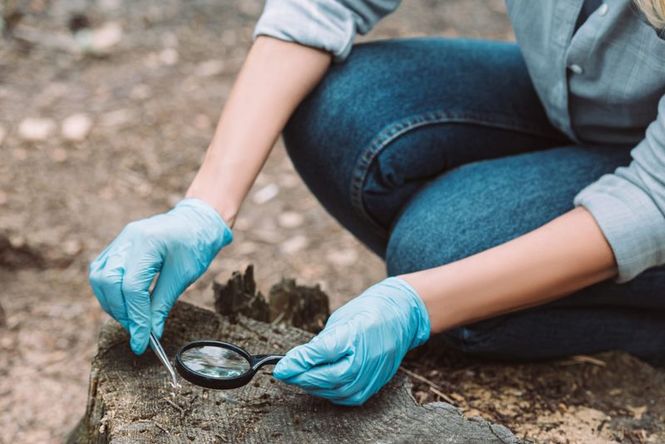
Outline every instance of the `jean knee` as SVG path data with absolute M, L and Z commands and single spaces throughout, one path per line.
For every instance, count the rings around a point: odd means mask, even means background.
M 473 246 L 481 234 L 451 217 L 438 217 L 424 206 L 412 201 L 402 213 L 392 228 L 386 250 L 385 260 L 388 275 L 392 276 L 419 271 L 451 263 L 469 256 L 475 252 Z

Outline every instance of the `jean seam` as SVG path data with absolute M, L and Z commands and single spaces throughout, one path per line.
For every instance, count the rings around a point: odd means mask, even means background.
M 367 221 L 378 234 L 384 237 L 387 233 L 387 228 L 381 226 L 369 213 L 365 207 L 363 196 L 363 187 L 366 181 L 371 165 L 385 148 L 395 140 L 413 130 L 431 125 L 446 123 L 463 123 L 481 125 L 501 129 L 511 130 L 527 134 L 555 139 L 552 135 L 534 125 L 529 125 L 522 121 L 515 120 L 513 116 L 497 114 L 469 113 L 471 112 L 458 113 L 442 111 L 433 111 L 425 113 L 412 115 L 403 119 L 393 122 L 382 129 L 361 153 L 353 170 L 350 188 L 351 207 L 358 213 L 360 217 Z M 496 120 L 497 116 L 504 120 Z

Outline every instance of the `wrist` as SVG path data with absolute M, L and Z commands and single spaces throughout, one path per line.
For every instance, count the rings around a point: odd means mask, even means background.
M 188 197 L 182 200 L 175 206 L 174 211 L 178 210 L 189 211 L 190 219 L 195 225 L 203 228 L 200 233 L 208 233 L 204 236 L 208 239 L 209 244 L 218 251 L 225 246 L 231 243 L 233 239 L 233 235 L 231 229 L 217 211 L 206 202 L 200 199 Z
M 429 339 L 431 332 L 431 326 L 429 313 L 423 300 L 416 289 L 407 281 L 399 277 L 389 277 L 383 281 L 383 284 L 392 287 L 396 287 L 399 291 L 399 299 L 397 303 L 402 304 L 405 302 L 404 308 L 408 315 L 408 319 L 407 324 L 413 329 L 410 333 L 410 341 L 409 350 L 423 344 Z
M 209 195 L 210 194 L 189 189 L 185 196 L 186 199 L 195 199 L 206 203 L 210 208 L 216 212 L 219 217 L 223 220 L 226 225 L 230 228 L 234 225 L 238 210 L 238 205 L 233 204 L 218 197 Z
M 399 276 L 399 278 L 408 283 L 419 296 L 428 314 L 430 323 L 431 333 L 439 333 L 466 324 L 471 318 L 470 313 L 455 295 L 459 294 L 453 287 L 455 277 L 449 275 L 443 266 L 437 269 L 424 270 Z
M 233 227 L 240 205 L 240 203 L 228 197 L 227 193 L 220 193 L 219 190 L 224 190 L 223 185 L 216 180 L 214 174 L 206 174 L 203 167 L 196 176 L 186 193 L 185 197 L 199 200 L 204 202 L 218 213 L 228 227 Z

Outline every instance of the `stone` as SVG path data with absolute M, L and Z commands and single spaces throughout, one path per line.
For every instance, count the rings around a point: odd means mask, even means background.
M 123 37 L 123 31 L 121 25 L 117 22 L 107 22 L 101 26 L 91 30 L 86 28 L 76 33 L 75 37 L 83 51 L 95 54 L 105 54 L 111 51 L 113 47 L 117 46 L 121 41 Z
M 279 188 L 276 184 L 272 183 L 257 190 L 252 196 L 252 200 L 255 204 L 260 205 L 264 204 L 268 202 L 277 196 L 279 192 Z
M 92 120 L 89 115 L 82 113 L 77 113 L 70 116 L 63 120 L 60 128 L 60 132 L 65 140 L 72 142 L 83 142 L 88 136 L 92 127 Z
M 198 64 L 195 70 L 194 75 L 201 77 L 210 77 L 218 75 L 224 72 L 225 64 L 223 60 L 212 59 Z
M 161 62 L 165 65 L 170 66 L 177 64 L 179 59 L 179 55 L 177 51 L 173 48 L 164 48 L 159 54 L 159 58 Z
M 64 241 L 62 245 L 62 249 L 65 254 L 69 256 L 74 256 L 78 254 L 82 251 L 83 247 L 82 243 L 77 239 L 69 239 Z
M 281 227 L 286 228 L 296 228 L 301 226 L 304 221 L 304 217 L 300 213 L 292 211 L 287 211 L 278 215 L 278 223 Z
M 309 242 L 308 238 L 304 235 L 298 234 L 282 242 L 280 246 L 280 250 L 285 254 L 294 254 L 302 250 L 308 246 Z
M 357 261 L 358 257 L 358 253 L 355 249 L 349 248 L 347 249 L 333 250 L 327 253 L 326 256 L 327 261 L 337 266 L 344 267 L 352 265 Z
M 18 135 L 24 140 L 31 142 L 35 142 L 44 141 L 52 135 L 56 128 L 56 124 L 54 120 L 49 118 L 29 117 L 21 121 L 18 128 Z

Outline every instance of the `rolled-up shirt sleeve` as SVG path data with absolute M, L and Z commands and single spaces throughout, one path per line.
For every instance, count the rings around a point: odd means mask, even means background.
M 665 264 L 665 96 L 659 102 L 657 119 L 649 125 L 645 137 L 632 151 L 632 161 L 629 166 L 619 168 L 612 174 L 607 174 L 581 191 L 574 199 L 575 205 L 585 207 L 594 217 L 613 250 L 618 267 L 618 282 L 629 281 L 648 268 Z
M 350 52 L 356 33 L 365 34 L 383 17 L 396 9 L 402 0 L 267 0 L 262 14 L 256 26 L 254 33 L 254 38 L 260 35 L 264 35 L 321 49 L 333 54 L 335 61 L 344 60 Z

